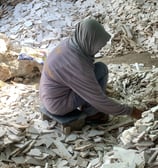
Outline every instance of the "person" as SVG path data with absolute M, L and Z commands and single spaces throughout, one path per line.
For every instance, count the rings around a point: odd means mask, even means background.
M 105 93 L 106 86 L 108 79 L 108 68 L 104 63 L 100 62 L 95 63 L 94 56 L 111 38 L 110 34 L 108 33 L 100 23 L 93 19 L 87 19 L 78 23 L 72 36 L 62 41 L 57 47 L 52 50 L 45 61 L 40 81 L 40 98 L 44 106 L 49 113 L 50 114 L 63 116 L 67 114 L 80 107 L 82 107 L 82 110 L 87 114 L 87 118 L 91 120 L 97 120 L 100 122 L 106 120 L 108 115 L 128 115 L 133 117 L 137 119 L 141 117 L 141 111 L 133 107 L 130 107 L 124 104 L 121 104 L 108 97 Z

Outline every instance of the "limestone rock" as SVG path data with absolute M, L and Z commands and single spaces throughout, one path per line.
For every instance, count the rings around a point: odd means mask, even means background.
M 42 69 L 42 65 L 36 61 L 34 60 L 18 60 L 18 56 L 20 52 L 21 48 L 21 47 L 17 45 L 18 46 L 12 45 L 12 44 L 8 38 L 5 35 L 1 34 L 0 37 L 0 41 L 2 44 L 0 48 L 0 70 L 1 68 L 0 75 L 0 80 L 5 81 L 12 78 L 17 77 L 27 77 L 32 78 L 39 75 Z
M 113 152 L 113 154 L 108 156 L 108 152 L 105 156 L 105 160 L 106 159 L 104 164 L 100 167 L 103 168 L 115 168 L 119 167 L 124 168 L 144 168 L 145 164 L 144 152 L 143 154 L 143 152 L 139 153 L 138 154 L 136 150 L 128 150 L 118 147 L 114 147 Z

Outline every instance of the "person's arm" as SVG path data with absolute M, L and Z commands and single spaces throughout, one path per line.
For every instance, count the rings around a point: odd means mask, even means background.
M 107 97 L 98 83 L 98 81 L 97 81 L 94 73 L 92 68 L 89 68 L 85 67 L 85 72 L 76 68 L 75 69 L 71 69 L 65 68 L 64 73 L 65 71 L 63 78 L 66 79 L 65 82 L 67 86 L 68 86 L 77 94 L 87 102 L 99 111 L 107 114 L 116 115 L 123 115 L 125 114 L 130 116 L 133 110 L 132 108 L 126 105 L 123 105 L 115 101 L 108 97 Z

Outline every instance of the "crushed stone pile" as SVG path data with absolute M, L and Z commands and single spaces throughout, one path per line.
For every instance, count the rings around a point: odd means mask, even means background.
M 0 167 L 5 168 L 11 167 L 46 168 L 51 167 L 62 168 L 95 168 L 119 168 L 156 168 L 158 165 L 158 155 L 157 148 L 158 136 L 157 132 L 158 118 L 157 114 L 158 110 L 158 68 L 154 67 L 150 68 L 146 68 L 141 64 L 134 64 L 130 65 L 122 64 L 117 65 L 109 64 L 109 79 L 108 86 L 106 91 L 108 95 L 121 103 L 131 104 L 144 110 L 141 119 L 136 122 L 127 116 L 117 117 L 111 117 L 108 123 L 102 125 L 86 126 L 80 131 L 75 131 L 68 135 L 64 135 L 60 130 L 56 122 L 43 121 L 39 112 L 39 95 L 38 84 L 21 84 L 16 82 L 25 82 L 30 75 L 34 78 L 39 72 L 42 66 L 37 60 L 33 62 L 26 60 L 17 60 L 19 53 L 28 47 L 26 54 L 31 50 L 32 56 L 37 56 L 37 49 L 43 49 L 48 51 L 57 45 L 63 39 L 72 34 L 76 24 L 83 19 L 91 17 L 96 19 L 103 24 L 107 31 L 111 33 L 112 37 L 111 42 L 100 51 L 100 56 L 118 56 L 133 52 L 150 52 L 155 57 L 157 57 L 158 47 L 158 31 L 157 27 L 158 9 L 158 4 L 157 0 L 128 0 L 130 1 L 122 0 L 118 1 L 114 0 L 89 0 L 67 1 L 47 0 L 43 1 L 33 0 L 10 0 L 6 2 L 1 0 L 0 13 L 0 61 L 1 71 L 0 90 Z M 9 79 L 11 84 L 3 82 Z M 14 81 L 10 79 L 14 77 Z M 32 51 L 36 52 L 33 55 Z
M 130 126 L 132 126 L 134 122 L 131 118 L 123 116 L 124 117 L 117 118 L 111 116 L 110 121 L 102 125 L 97 125 L 91 126 L 87 125 L 80 131 L 74 131 L 69 135 L 64 135 L 60 130 L 56 122 L 50 122 L 41 120 L 41 116 L 39 112 L 39 95 L 38 84 L 32 85 L 26 85 L 13 82 L 10 84 L 1 81 L 0 86 L 0 92 L 1 96 L 0 101 L 0 150 L 3 151 L 0 155 L 0 163 L 3 167 L 7 163 L 20 166 L 25 165 L 25 167 L 37 167 L 35 166 L 44 167 L 50 166 L 63 167 L 77 167 L 79 168 L 86 167 L 90 168 L 95 167 L 118 166 L 126 167 L 127 164 L 132 166 L 129 168 L 143 168 L 147 165 L 151 166 L 156 164 L 156 157 L 153 159 L 145 159 L 143 151 L 147 151 L 147 147 L 151 148 L 151 154 L 155 154 L 153 152 L 156 147 L 156 142 L 158 139 L 156 129 L 157 131 L 157 119 L 156 110 L 153 111 L 154 107 L 150 109 L 151 103 L 147 102 L 149 112 L 144 112 L 141 120 L 138 120 L 131 129 L 138 130 L 136 136 L 131 134 L 123 133 L 123 131 Z M 118 77 L 116 70 L 110 72 L 107 92 L 112 94 L 111 83 L 112 83 L 115 89 L 122 88 L 122 83 L 113 79 Z M 131 77 L 131 82 L 128 83 L 128 92 L 124 95 L 127 99 L 136 90 L 133 86 L 133 79 L 127 69 L 130 65 L 125 65 L 121 67 L 125 73 L 127 71 L 127 79 Z M 142 76 L 146 83 L 150 85 L 150 81 L 158 83 L 154 80 L 155 72 L 151 69 L 147 71 L 151 78 Z M 122 162 L 116 161 L 121 159 L 125 155 L 131 155 L 133 158 L 137 158 L 134 165 L 130 165 L 132 164 L 130 160 L 124 159 Z M 141 93 L 137 95 L 138 100 L 141 99 L 140 106 L 144 107 L 144 103 L 149 93 L 147 93 L 142 98 Z M 133 136 L 137 139 L 142 133 L 143 130 L 145 140 L 139 139 L 139 143 L 135 143 Z M 131 65 L 130 69 L 133 73 L 137 74 L 135 67 Z M 126 98 L 117 100 L 121 102 L 126 102 Z M 114 68 L 118 67 L 118 65 L 111 64 L 110 66 Z M 153 127 L 147 133 L 146 130 L 150 127 Z M 120 138 L 121 132 L 124 137 Z M 143 89 L 143 86 L 138 89 L 139 90 Z M 129 102 L 134 102 L 135 98 Z M 154 99 L 156 104 L 158 99 Z M 152 140 L 149 142 L 148 137 Z M 140 74 L 140 79 L 143 79 Z M 144 121 L 144 124 L 139 123 Z M 122 138 L 124 141 L 121 143 Z M 150 155 L 148 150 L 147 154 Z M 158 87 L 154 87 L 155 90 Z M 118 91 L 122 93 L 124 91 Z M 145 116 L 149 115 L 149 117 Z
M 82 20 L 89 17 L 94 18 L 101 22 L 105 26 L 106 30 L 110 32 L 112 36 L 111 44 L 101 51 L 102 55 L 107 55 L 111 56 L 122 55 L 133 52 L 144 52 L 146 51 L 152 53 L 156 58 L 158 51 L 158 32 L 157 28 L 158 22 L 157 23 L 158 13 L 158 4 L 157 0 L 141 0 L 143 1 L 135 0 L 128 0 L 130 1 L 122 0 L 118 1 L 114 0 L 111 1 L 107 0 L 101 0 L 99 1 L 95 0 L 87 1 L 89 0 L 67 1 L 64 0 L 60 1 L 52 0 L 47 0 L 43 2 L 36 0 L 31 1 L 23 1 L 12 6 L 1 5 L 1 9 L 0 18 L 1 16 L 0 25 L 0 32 L 5 34 L 11 38 L 14 42 L 16 41 L 23 45 L 39 48 L 45 48 L 50 49 L 54 47 L 63 39 L 70 35 L 71 35 L 72 31 L 77 23 Z M 7 4 L 13 4 L 14 0 L 13 2 Z
M 137 149 L 141 154 L 143 151 L 144 155 L 144 159 L 146 157 L 146 164 L 156 168 L 158 165 L 158 123 L 158 105 L 154 107 L 144 112 L 141 119 L 135 122 L 134 127 L 132 127 L 128 129 L 123 132 L 120 138 L 124 146 L 126 146 L 126 148 L 133 148 Z
M 30 80 L 39 76 L 40 76 L 43 66 L 44 61 L 46 57 L 46 53 L 44 50 L 40 50 L 28 47 L 23 47 L 18 44 L 11 42 L 9 38 L 8 38 L 3 34 L 0 33 L 0 70 L 1 68 L 0 75 L 0 80 L 5 81 L 10 80 L 10 79 L 15 81 L 17 82 L 26 83 L 30 82 Z
M 127 0 L 129 1 L 123 0 L 119 1 L 113 0 L 111 1 L 106 1 L 106 3 L 109 7 L 104 14 L 103 20 L 102 22 L 109 27 L 112 32 L 113 35 L 112 44 L 110 48 L 107 53 L 112 56 L 121 55 L 126 54 L 133 51 L 138 53 L 141 52 L 147 51 L 151 53 L 155 53 L 157 56 L 158 50 L 158 28 L 157 30 L 158 22 L 158 4 L 157 0 L 148 0 L 150 1 L 144 0 Z
M 138 108 L 146 110 L 158 104 L 158 77 L 157 79 L 158 73 L 158 68 L 157 68 L 153 66 L 151 69 L 146 67 L 142 64 L 135 63 L 130 65 L 124 64 L 110 64 L 108 65 L 110 73 L 109 82 L 107 90 L 108 95 L 118 100 L 123 103 L 131 105 L 131 103 Z
M 0 161 L 1 167 L 5 166 L 4 162 L 5 163 L 14 163 L 18 166 L 22 165 L 26 167 L 32 165 L 32 167 L 38 166 L 43 167 L 52 167 L 54 166 L 59 168 L 64 167 L 90 167 L 93 165 L 101 165 L 104 152 L 106 151 L 110 151 L 112 145 L 117 144 L 116 138 L 108 133 L 109 130 L 105 130 L 105 126 L 91 126 L 87 125 L 80 131 L 76 131 L 69 135 L 65 135 L 61 133 L 58 127 L 54 121 L 50 122 L 46 121 L 47 120 L 42 121 L 39 111 L 38 89 L 38 85 L 27 85 L 14 83 L 12 84 L 7 84 L 1 81 L 1 85 L 0 94 L 2 95 L 0 99 L 0 150 L 4 151 L 0 153 Z M 112 126 L 112 121 L 111 123 L 107 123 L 107 125 Z M 130 123 L 133 122 L 130 118 Z M 101 159 L 95 159 L 99 157 Z

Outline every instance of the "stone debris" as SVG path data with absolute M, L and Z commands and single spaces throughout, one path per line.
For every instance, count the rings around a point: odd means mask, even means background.
M 89 0 L 65 1 L 48 0 L 43 3 L 37 0 L 29 1 L 31 0 L 23 1 L 22 0 L 16 1 L 14 0 L 14 2 L 9 0 L 7 4 L 2 2 L 0 17 L 1 17 L 0 24 L 0 32 L 4 33 L 14 41 L 20 43 L 21 46 L 26 46 L 45 49 L 50 49 L 58 44 L 60 40 L 65 38 L 69 35 L 71 35 L 72 31 L 77 23 L 83 19 L 90 17 L 95 18 L 102 23 L 107 30 L 112 34 L 112 38 L 110 47 L 103 49 L 102 55 L 107 55 L 112 56 L 121 55 L 133 52 L 142 52 L 147 51 L 154 54 L 157 58 L 158 48 L 158 29 L 157 31 L 158 5 L 157 0 L 145 0 L 141 1 L 137 0 L 132 1 L 120 0 L 121 1 L 111 0 L 99 1 L 95 0 L 87 1 Z
M 112 152 L 107 153 L 104 157 L 105 161 L 105 163 L 100 167 L 103 168 L 119 168 L 117 167 L 124 168 L 144 168 L 145 164 L 144 152 L 143 154 L 143 152 L 139 152 L 135 150 L 130 149 L 130 150 L 125 149 L 120 147 L 114 147 Z
M 156 165 L 158 162 L 158 152 L 157 148 L 158 138 L 158 106 L 156 106 L 142 113 L 142 117 L 141 119 L 136 121 L 134 125 L 135 126 L 128 129 L 123 132 L 120 138 L 124 146 L 126 146 L 126 148 L 134 148 L 138 150 L 139 151 L 144 151 L 146 155 L 146 163 L 153 165 Z
M 39 93 L 37 84 L 28 85 L 12 82 L 9 84 L 1 81 L 0 94 L 1 95 L 0 102 L 0 150 L 3 151 L 0 155 L 0 164 L 7 162 L 18 165 L 32 165 L 32 167 L 40 166 L 43 167 L 49 167 L 54 166 L 59 167 L 63 164 L 63 167 L 85 167 L 84 165 L 90 168 L 93 167 L 119 166 L 122 168 L 127 166 L 128 160 L 119 161 L 119 154 L 123 151 L 128 153 L 125 149 L 132 147 L 133 151 L 129 150 L 129 155 L 137 157 L 139 164 L 139 168 L 143 168 L 143 164 L 150 165 L 155 165 L 157 162 L 157 148 L 156 144 L 158 136 L 157 127 L 157 106 L 151 108 L 151 103 L 144 100 L 152 95 L 151 91 L 142 97 L 142 95 L 138 93 L 137 97 L 140 102 L 140 107 L 144 107 L 144 101 L 149 109 L 142 114 L 142 119 L 135 122 L 129 118 L 119 117 L 111 117 L 108 123 L 102 125 L 86 126 L 80 131 L 74 131 L 69 135 L 63 135 L 54 122 L 46 121 L 47 120 L 42 121 L 39 111 Z M 146 67 L 142 67 L 139 71 L 132 65 L 117 65 L 111 64 L 108 87 L 107 92 L 115 97 L 118 98 L 118 96 L 113 94 L 118 92 L 110 90 L 111 86 L 116 89 L 125 89 L 125 91 L 121 90 L 117 90 L 124 95 L 117 101 L 126 102 L 131 95 L 132 92 L 134 97 L 138 86 L 139 92 L 144 93 L 148 90 L 144 88 L 144 82 L 149 89 L 149 85 L 156 86 L 156 69 L 145 69 L 146 76 L 143 75 L 143 69 Z M 128 83 L 123 85 L 129 87 L 122 87 L 123 82 L 117 82 L 122 80 L 123 73 L 120 72 L 125 72 L 126 79 L 130 79 Z M 140 81 L 143 91 L 141 91 L 141 87 L 133 82 L 133 78 L 138 79 L 134 82 Z M 144 154 L 140 152 L 145 152 L 149 159 L 144 159 Z M 135 126 L 125 130 L 126 127 L 133 126 L 133 123 Z M 135 98 L 129 102 L 133 102 L 138 99 Z M 120 144 L 123 148 L 118 148 L 117 145 Z M 136 168 L 136 165 L 131 165 L 131 168 Z M 153 105 L 157 102 L 156 96 Z M 109 153 L 115 151 L 113 155 Z M 137 156 L 139 152 L 139 158 Z
M 0 47 L 0 69 L 1 67 L 0 76 L 0 80 L 5 81 L 9 80 L 14 78 L 14 81 L 17 82 L 21 82 L 28 83 L 29 80 L 40 75 L 43 66 L 43 62 L 46 57 L 47 52 L 46 54 L 45 50 L 39 50 L 27 47 L 22 47 L 18 44 L 15 45 L 15 44 L 11 42 L 9 38 L 8 38 L 3 34 L 0 33 L 0 43 L 2 44 Z M 19 59 L 19 55 L 20 53 L 29 55 L 29 57 L 31 56 L 32 60 L 26 59 L 23 58 Z
M 6 11 L 1 13 L 0 26 L 0 69 L 1 67 L 0 76 L 0 80 L 5 81 L 14 78 L 14 82 L 21 82 L 28 83 L 29 79 L 27 78 L 33 78 L 40 75 L 42 67 L 41 63 L 44 61 L 47 54 L 53 48 L 63 39 L 72 34 L 75 26 L 81 20 L 89 17 L 94 18 L 101 22 L 107 30 L 111 33 L 112 37 L 111 42 L 100 51 L 95 57 L 122 55 L 133 52 L 148 52 L 152 53 L 151 58 L 157 58 L 158 48 L 158 29 L 157 31 L 158 5 L 157 0 L 143 1 L 143 3 L 137 0 L 131 1 L 122 0 L 120 1 L 113 0 L 109 2 L 108 0 L 104 1 L 102 0 L 98 1 L 94 0 L 89 1 L 87 0 L 84 1 L 80 0 L 72 2 L 73 1 L 64 1 L 48 0 L 42 3 L 37 0 L 30 1 L 30 0 L 25 1 L 19 0 L 12 0 L 5 3 L 2 1 L 1 11 Z M 24 56 L 33 56 L 34 60 L 18 60 L 20 54 Z
M 144 110 L 154 106 L 158 104 L 158 77 L 157 79 L 158 73 L 158 68 L 154 67 L 152 69 L 148 68 L 146 68 L 142 65 L 139 65 L 137 62 L 136 64 L 130 65 L 125 64 L 121 64 L 113 65 L 115 64 L 108 65 L 110 71 L 110 75 L 109 82 L 107 90 L 108 94 L 109 95 L 114 98 L 115 98 L 123 103 L 125 103 L 131 105 L 131 103 L 137 107 Z
M 103 20 L 103 24 L 104 22 L 110 29 L 113 35 L 111 48 L 105 53 L 107 53 L 112 56 L 127 54 L 130 51 L 138 52 L 138 53 L 146 51 L 157 54 L 158 49 L 157 34 L 157 12 L 158 8 L 157 7 L 158 5 L 156 0 L 152 1 L 145 1 L 147 0 L 139 1 L 140 0 L 128 1 L 123 0 L 119 1 L 113 0 L 107 3 L 109 7 L 107 10 L 107 14 L 105 14 L 106 16 L 102 16 Z
M 158 148 L 157 144 L 158 140 L 158 114 L 158 68 L 154 67 L 150 68 L 145 68 L 143 64 L 136 63 L 131 65 L 122 64 L 118 65 L 112 64 L 108 65 L 110 74 L 107 89 L 107 94 L 120 102 L 135 106 L 144 110 L 141 119 L 136 122 L 128 117 L 110 117 L 109 122 L 102 125 L 86 126 L 80 131 L 74 131 L 69 135 L 65 135 L 59 130 L 54 121 L 41 120 L 41 116 L 39 112 L 39 95 L 38 84 L 32 84 L 24 85 L 41 74 L 42 65 L 48 52 L 62 40 L 72 33 L 76 24 L 83 19 L 90 17 L 95 18 L 103 24 L 107 31 L 111 33 L 112 37 L 111 42 L 98 53 L 96 57 L 121 55 L 133 52 L 143 52 L 147 51 L 153 54 L 152 57 L 157 57 L 158 47 L 158 29 L 157 31 L 158 5 L 157 0 L 135 0 L 105 1 L 91 0 L 65 1 L 47 0 L 43 2 L 36 0 L 10 0 L 6 1 L 2 0 L 0 10 L 0 77 L 0 167 L 4 168 L 9 167 L 47 168 L 51 167 L 64 168 L 80 168 L 84 167 L 91 168 L 146 168 L 156 168 L 158 165 Z M 31 60 L 18 60 L 20 56 L 29 58 Z M 9 80 L 11 84 L 3 82 Z

